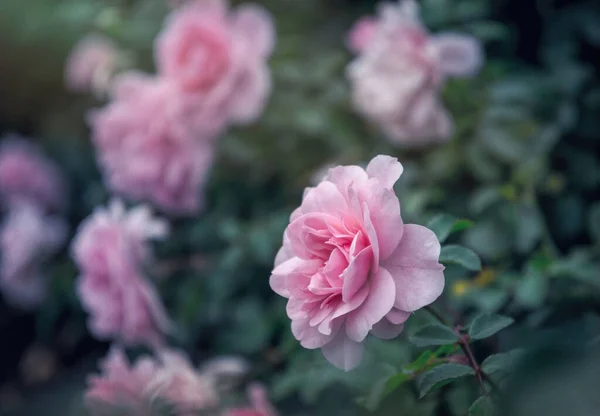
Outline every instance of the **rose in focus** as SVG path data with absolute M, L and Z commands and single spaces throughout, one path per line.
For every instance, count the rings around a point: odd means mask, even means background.
M 439 263 L 440 245 L 434 233 L 423 226 L 403 223 L 400 211 L 400 203 L 393 190 L 393 186 L 403 171 L 402 165 L 394 158 L 387 156 L 376 156 L 365 170 L 357 166 L 339 166 L 330 170 L 326 178 L 314 188 L 307 188 L 301 206 L 291 215 L 290 222 L 284 233 L 283 246 L 278 253 L 270 280 L 271 288 L 280 295 L 288 299 L 287 312 L 292 322 L 292 332 L 305 348 L 321 348 L 324 355 L 335 366 L 347 370 L 354 368 L 360 362 L 363 352 L 363 342 L 370 332 L 383 339 L 393 338 L 399 334 L 411 313 L 433 302 L 442 292 L 444 285 L 443 266 Z

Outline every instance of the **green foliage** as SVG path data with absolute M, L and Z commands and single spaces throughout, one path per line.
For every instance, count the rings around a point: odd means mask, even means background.
M 458 342 L 459 339 L 457 334 L 449 327 L 439 324 L 432 324 L 423 327 L 410 336 L 410 341 L 414 344 L 419 347 L 450 344 Z
M 492 314 L 483 314 L 485 315 L 480 315 L 474 318 L 469 327 L 468 333 L 470 338 L 474 340 L 478 340 L 490 337 L 491 336 L 513 324 L 514 319 L 509 317 Z
M 419 380 L 418 386 L 419 386 L 420 397 L 424 396 L 433 389 L 435 389 L 468 375 L 474 375 L 475 373 L 471 367 L 459 364 L 451 363 L 447 363 L 436 367 L 423 374 Z
M 444 243 L 451 234 L 471 228 L 474 224 L 470 221 L 465 219 L 458 219 L 448 214 L 439 214 L 427 223 L 427 227 L 435 233 L 440 243 Z
M 511 372 L 518 365 L 520 360 L 522 360 L 525 353 L 522 349 L 517 349 L 506 353 L 495 354 L 488 357 L 484 360 L 481 366 L 483 370 L 486 374 L 491 375 L 497 372 Z
M 469 407 L 468 416 L 498 416 L 499 412 L 497 407 L 492 401 L 489 397 L 483 397 L 483 396 L 474 401 L 470 408 Z
M 447 245 L 442 247 L 440 255 L 440 262 L 445 265 L 450 264 L 454 264 L 459 265 L 469 270 L 476 271 L 481 270 L 481 261 L 478 255 L 472 250 L 466 247 L 457 245 Z

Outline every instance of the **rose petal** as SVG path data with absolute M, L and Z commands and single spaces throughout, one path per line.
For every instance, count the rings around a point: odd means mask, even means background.
M 322 352 L 325 358 L 332 364 L 338 368 L 347 371 L 351 370 L 360 364 L 364 351 L 364 344 L 353 341 L 347 337 L 343 331 L 339 331 L 336 337 L 322 347 Z
M 392 275 L 396 285 L 396 296 L 395 307 L 404 311 L 411 312 L 421 308 L 435 301 L 442 293 L 444 286 L 444 267 L 438 262 L 440 250 L 440 245 L 434 233 L 425 227 L 418 225 L 410 224 L 404 226 L 404 234 L 398 247 L 383 265 Z
M 270 56 L 274 48 L 276 36 L 274 23 L 271 14 L 266 11 L 263 7 L 255 4 L 244 4 L 237 7 L 233 15 L 233 23 L 236 29 L 244 38 L 251 47 L 255 48 L 256 52 L 262 57 L 266 57 Z
M 404 324 L 392 324 L 388 319 L 384 319 L 379 322 L 373 326 L 372 330 L 372 334 L 381 339 L 387 340 L 395 338 L 401 333 L 404 327 Z
M 377 178 L 383 187 L 391 190 L 396 182 L 400 177 L 403 172 L 403 166 L 396 158 L 384 155 L 379 155 L 372 159 L 366 169 L 366 172 L 370 178 Z
M 377 273 L 372 274 L 369 281 L 369 295 L 361 307 L 350 314 L 346 320 L 346 332 L 349 338 L 357 342 L 362 342 L 374 325 L 381 320 L 388 314 L 394 305 L 396 286 L 391 274 L 385 268 L 380 268 Z
M 410 317 L 411 313 L 400 310 L 396 308 L 392 308 L 392 309 L 386 316 L 387 319 L 393 324 L 401 324 L 405 322 Z
M 343 273 L 343 277 L 342 298 L 344 302 L 349 302 L 354 295 L 361 289 L 367 280 L 370 272 L 373 256 L 373 251 L 371 247 L 367 247 L 360 252 L 350 263 L 347 268 Z

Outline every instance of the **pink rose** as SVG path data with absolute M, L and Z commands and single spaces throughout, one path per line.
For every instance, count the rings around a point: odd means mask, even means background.
M 115 44 L 108 38 L 98 35 L 88 35 L 77 43 L 67 59 L 65 71 L 65 80 L 69 89 L 76 92 L 86 92 L 93 91 L 99 93 L 107 91 L 110 78 L 117 68 L 119 57 L 119 51 Z
M 151 283 L 143 276 L 143 265 L 149 261 L 152 253 L 147 243 L 148 239 L 164 238 L 167 233 L 167 224 L 161 220 L 152 217 L 149 209 L 145 207 L 137 207 L 127 212 L 123 204 L 114 200 L 107 209 L 100 208 L 81 224 L 72 244 L 73 257 L 80 270 L 77 286 L 79 297 L 84 307 L 90 315 L 89 324 L 91 332 L 100 339 L 117 339 L 129 345 L 145 344 L 151 346 L 158 346 L 162 344 L 163 334 L 169 330 L 170 324 L 159 297 Z
M 367 16 L 359 19 L 351 29 L 347 40 L 348 48 L 354 53 L 359 53 L 367 47 L 374 37 L 377 29 L 378 22 L 376 18 L 372 16 Z
M 65 185 L 63 178 L 57 166 L 43 155 L 39 148 L 32 143 L 15 136 L 9 137 L 0 144 L 0 203 L 7 205 L 19 203 L 24 201 L 38 206 L 46 210 L 58 210 L 64 207 L 66 198 Z
M 147 389 L 148 393 L 154 397 L 160 397 L 177 409 L 177 414 L 184 415 L 195 415 L 199 410 L 212 409 L 218 405 L 219 399 L 212 378 L 199 373 L 192 365 L 186 356 L 175 351 L 165 350 L 160 353 L 161 368 L 157 371 Z
M 199 411 L 216 408 L 219 398 L 211 379 L 207 378 L 195 371 L 191 363 L 185 355 L 179 352 L 167 349 L 161 351 L 156 358 L 147 356 L 140 357 L 132 367 L 129 363 L 126 356 L 120 348 L 113 347 L 106 358 L 101 364 L 102 374 L 89 377 L 88 382 L 89 387 L 85 394 L 87 406 L 90 410 L 124 410 L 136 416 L 148 416 L 156 401 L 160 400 L 174 407 L 177 415 L 185 416 L 195 414 Z
M 130 73 L 119 77 L 114 86 L 114 101 L 101 110 L 96 110 L 91 114 L 90 121 L 93 133 L 93 141 L 97 150 L 99 163 L 105 175 L 107 186 L 113 191 L 133 199 L 151 202 L 164 211 L 176 215 L 188 215 L 197 213 L 203 206 L 202 194 L 212 163 L 214 150 L 211 141 L 220 128 L 219 115 L 211 113 L 200 114 L 195 107 L 195 102 L 179 92 L 167 81 L 134 73 Z
M 173 12 L 156 43 L 156 59 L 160 74 L 176 83 L 184 93 L 197 94 L 198 104 L 203 108 L 216 108 L 227 121 L 237 123 L 247 123 L 257 119 L 267 101 L 271 86 L 270 75 L 266 61 L 272 52 L 275 36 L 271 16 L 259 6 L 251 5 L 241 6 L 232 13 L 228 11 L 225 1 L 210 0 L 208 1 L 195 1 Z
M 369 332 L 383 339 L 393 338 L 399 334 L 410 313 L 431 303 L 441 294 L 444 286 L 443 266 L 438 262 L 440 245 L 434 233 L 425 227 L 403 223 L 400 213 L 400 205 L 392 187 L 403 171 L 402 165 L 394 158 L 387 156 L 376 156 L 365 170 L 357 166 L 339 166 L 330 170 L 328 176 L 317 186 L 306 190 L 301 206 L 292 214 L 289 225 L 284 233 L 283 246 L 276 257 L 270 283 L 273 290 L 288 299 L 287 312 L 292 322 L 292 332 L 304 347 L 310 349 L 321 348 L 324 355 L 335 366 L 347 370 L 354 368 L 362 358 L 364 341 Z
M 265 388 L 260 384 L 254 383 L 248 387 L 248 395 L 251 407 L 247 408 L 233 409 L 228 410 L 225 414 L 227 416 L 277 416 L 277 412 L 269 401 L 267 395 Z
M 0 226 L 0 288 L 6 301 L 15 306 L 24 309 L 30 309 L 38 306 L 44 299 L 47 287 L 47 281 L 42 268 L 44 262 L 61 248 L 66 236 L 67 227 L 62 219 L 47 216 L 35 205 L 23 203 L 12 205 L 4 221 Z
M 150 412 L 151 404 L 146 395 L 147 387 L 158 371 L 158 363 L 150 357 L 143 357 L 137 360 L 134 366 L 130 366 L 127 358 L 120 348 L 113 347 L 106 358 L 99 364 L 103 374 L 90 376 L 87 381 L 88 388 L 85 394 L 86 404 L 93 414 L 97 410 L 116 408 L 128 411 L 132 416 L 147 416 Z
M 431 36 L 422 24 L 418 15 L 418 5 L 412 0 L 405 0 L 396 5 L 389 4 L 380 8 L 378 19 L 366 45 L 360 51 L 360 55 L 348 66 L 348 76 L 352 85 L 352 98 L 357 111 L 380 127 L 393 142 L 409 145 L 422 145 L 430 142 L 448 139 L 453 134 L 453 121 L 441 103 L 440 92 L 447 77 L 475 75 L 482 66 L 483 58 L 480 44 L 473 38 L 464 35 L 446 34 Z

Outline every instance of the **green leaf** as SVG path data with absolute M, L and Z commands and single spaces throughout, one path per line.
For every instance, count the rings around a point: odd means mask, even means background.
M 432 219 L 426 226 L 435 233 L 441 244 L 452 234 L 469 228 L 474 224 L 470 220 L 462 219 L 458 219 L 448 214 L 439 214 Z
M 419 382 L 420 399 L 421 398 L 434 388 L 438 388 L 455 380 L 468 375 L 475 375 L 474 371 L 471 367 L 454 363 L 449 363 L 447 364 L 443 364 L 432 369 L 423 375 Z
M 491 399 L 482 396 L 475 401 L 470 407 L 468 412 L 468 416 L 496 416 L 498 413 L 497 407 L 492 403 Z
M 523 357 L 525 353 L 522 349 L 516 349 L 506 353 L 502 353 L 489 356 L 484 360 L 482 364 L 482 368 L 485 373 L 489 375 L 500 371 L 507 372 L 511 372 L 518 363 Z
M 446 326 L 439 324 L 430 324 L 420 329 L 410 337 L 410 341 L 417 346 L 422 347 L 436 345 L 442 345 L 457 343 L 459 340 L 458 336 L 454 333 L 452 329 Z
M 479 271 L 481 268 L 481 261 L 478 255 L 470 249 L 463 246 L 455 245 L 448 245 L 441 248 L 440 262 L 444 264 L 456 264 L 473 271 Z
M 401 372 L 393 376 L 388 379 L 385 384 L 384 396 L 386 396 L 395 390 L 401 385 L 412 379 L 414 375 L 407 373 Z
M 492 314 L 484 314 L 476 317 L 472 322 L 469 329 L 469 336 L 475 340 L 487 338 L 493 335 L 503 329 L 511 325 L 514 321 L 512 318 L 500 315 Z
M 453 226 L 456 221 L 456 218 L 448 214 L 441 214 L 436 216 L 427 224 L 427 228 L 431 229 L 436 235 L 441 244 L 444 242 L 450 234 Z
M 466 219 L 458 219 L 453 225 L 451 230 L 450 233 L 451 234 L 465 230 L 469 229 L 474 225 L 473 221 Z

